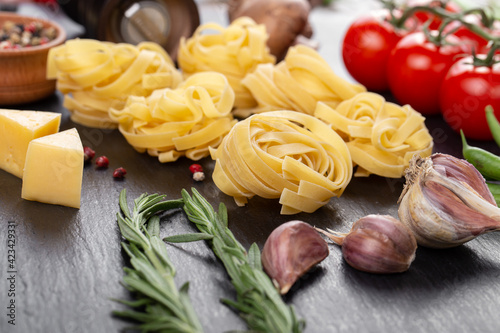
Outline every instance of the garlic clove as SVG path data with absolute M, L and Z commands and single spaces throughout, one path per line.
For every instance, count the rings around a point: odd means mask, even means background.
M 415 239 L 410 230 L 394 217 L 387 215 L 379 215 L 371 214 L 360 219 L 353 224 L 352 230 L 372 230 L 384 236 L 382 239 L 388 238 L 393 245 L 395 250 L 410 261 L 413 261 L 417 244 Z
M 262 253 L 261 258 L 264 270 L 272 279 L 279 289 L 281 294 L 286 294 L 295 282 L 305 273 L 328 256 L 329 252 L 328 246 L 326 242 L 316 231 L 313 227 L 306 223 L 301 221 L 289 221 L 276 228 L 269 236 L 265 243 Z
M 486 232 L 500 230 L 500 209 L 490 200 L 491 193 L 485 193 L 482 183 L 486 183 L 483 177 L 476 174 L 472 165 L 447 154 L 444 159 L 441 153 L 440 156 L 432 156 L 425 159 L 415 156 L 410 163 L 409 169 L 406 173 L 407 183 L 400 198 L 398 213 L 401 221 L 411 229 L 415 236 L 419 245 L 434 248 L 447 248 L 460 245 Z M 454 168 L 449 166 L 455 164 Z
M 351 234 L 345 241 L 342 247 L 342 251 L 344 258 L 349 265 L 356 269 L 367 272 L 374 273 L 397 273 L 407 271 L 415 256 L 408 257 L 397 251 L 395 244 L 385 235 L 372 230 L 361 230 Z
M 455 179 L 471 186 L 479 195 L 492 204 L 496 205 L 496 202 L 485 182 L 484 178 L 478 170 L 469 162 L 463 159 L 459 159 L 447 154 L 435 153 L 431 157 L 434 168 L 436 171 L 442 173 L 443 176 L 449 177 Z
M 342 254 L 347 263 L 354 268 L 365 272 L 385 274 L 390 273 L 399 273 L 408 270 L 415 257 L 415 253 L 417 248 L 417 243 L 411 231 L 398 220 L 391 216 L 387 215 L 379 215 L 371 214 L 356 221 L 353 225 L 350 232 L 346 234 L 334 234 L 317 229 L 331 239 L 337 244 L 342 246 Z

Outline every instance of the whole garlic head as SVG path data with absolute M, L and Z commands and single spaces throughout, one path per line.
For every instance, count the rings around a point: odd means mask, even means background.
M 411 229 L 415 236 L 419 245 L 434 248 L 447 248 L 460 245 L 484 233 L 500 229 L 500 210 L 480 173 L 467 161 L 444 154 L 435 154 L 425 159 L 418 156 L 414 156 L 405 175 L 407 182 L 399 200 L 400 205 L 398 211 L 400 220 Z

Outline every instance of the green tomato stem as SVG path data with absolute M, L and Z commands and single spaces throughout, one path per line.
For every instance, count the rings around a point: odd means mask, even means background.
M 487 40 L 500 43 L 500 38 L 492 35 L 477 25 L 466 21 L 465 16 L 473 14 L 479 14 L 481 17 L 481 22 L 486 28 L 491 28 L 495 19 L 489 16 L 483 8 L 471 8 L 458 13 L 452 13 L 441 7 L 417 6 L 409 7 L 403 10 L 402 14 L 398 19 L 393 15 L 391 15 L 390 23 L 399 29 L 404 29 L 405 22 L 417 12 L 420 11 L 426 12 L 440 17 L 444 20 L 439 30 L 441 35 L 445 26 L 454 21 L 457 21 L 477 35 Z M 382 2 L 392 13 L 397 7 L 393 0 L 382 0 Z M 442 38 L 433 38 L 432 43 L 441 42 Z M 493 58 L 488 57 L 491 63 Z M 489 53 L 494 54 L 494 51 Z

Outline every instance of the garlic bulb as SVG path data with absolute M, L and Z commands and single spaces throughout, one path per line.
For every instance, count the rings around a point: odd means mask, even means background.
M 400 205 L 398 212 L 400 220 L 411 229 L 415 236 L 419 245 L 434 248 L 446 248 L 460 245 L 484 233 L 500 229 L 500 210 L 480 173 L 467 161 L 444 154 L 435 154 L 425 159 L 415 155 L 405 173 L 406 183 L 399 200 Z
M 338 245 L 342 247 L 343 257 L 349 265 L 356 269 L 372 273 L 397 273 L 406 271 L 410 266 L 414 259 L 417 245 L 415 238 L 409 229 L 398 220 L 391 216 L 387 215 L 379 215 L 371 214 L 356 221 L 353 225 L 349 233 L 337 233 L 327 228 L 328 232 L 320 229 L 315 229 L 327 236 Z
M 280 290 L 280 294 L 286 294 L 299 277 L 328 256 L 329 252 L 328 246 L 325 240 L 317 233 L 313 227 L 306 223 L 301 221 L 291 221 L 283 224 L 276 228 L 270 235 L 266 241 L 263 249 L 261 257 L 263 268 Z

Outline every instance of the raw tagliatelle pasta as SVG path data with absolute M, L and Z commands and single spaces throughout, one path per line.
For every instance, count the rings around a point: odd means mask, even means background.
M 184 75 L 188 76 L 198 72 L 207 71 L 214 71 L 225 74 L 236 95 L 235 106 L 245 108 L 255 106 L 256 102 L 247 89 L 240 83 L 246 74 L 254 70 L 259 63 L 275 63 L 275 57 L 271 54 L 266 44 L 268 36 L 264 25 L 258 25 L 250 17 L 242 17 L 235 20 L 226 28 L 214 23 L 209 23 L 202 25 L 194 32 L 193 36 L 187 39 L 181 38 L 178 56 L 178 64 Z
M 64 45 L 50 49 L 48 57 L 47 74 L 48 79 L 57 79 L 57 87 L 64 95 L 64 105 L 70 112 L 72 121 L 91 127 L 104 128 L 114 128 L 118 125 L 108 115 L 110 108 L 120 109 L 124 107 L 128 96 L 149 96 L 155 89 L 166 88 L 174 88 L 182 81 L 182 75 L 175 67 L 171 59 L 162 47 L 157 44 L 150 42 L 141 43 L 137 46 L 123 43 L 118 44 L 88 39 L 76 39 L 67 41 Z
M 326 61 L 312 48 L 302 45 L 297 45 L 289 49 L 284 60 L 275 66 L 271 64 L 260 64 L 255 71 L 246 75 L 242 82 L 244 87 L 248 88 L 258 103 L 258 107 L 251 109 L 236 109 L 236 114 L 243 117 L 249 114 L 281 109 L 292 110 L 312 115 L 316 107 L 316 103 L 320 101 L 334 108 L 341 102 L 352 97 L 357 94 L 367 90 L 361 85 L 351 83 L 335 74 Z
M 433 147 L 433 140 L 425 125 L 423 116 L 408 105 L 400 106 L 393 103 L 386 102 L 384 98 L 378 94 L 365 92 L 341 103 L 334 109 L 323 103 L 318 103 L 315 112 L 315 116 L 331 125 L 346 141 L 354 164 L 358 166 L 354 176 L 366 176 L 373 174 L 393 178 L 402 177 L 413 155 L 417 154 L 423 157 L 431 155 Z
M 175 89 L 160 89 L 155 91 L 148 97 L 129 96 L 124 109 L 110 109 L 110 115 L 113 120 L 119 123 L 119 129 L 129 143 L 139 152 L 147 152 L 153 156 L 158 156 L 160 162 L 169 162 L 177 160 L 181 156 L 185 156 L 193 160 L 198 160 L 209 155 L 209 147 L 217 147 L 236 121 L 231 113 L 234 103 L 234 93 L 225 76 L 215 72 L 196 73 L 184 81 Z
M 293 111 L 273 111 L 251 116 L 235 125 L 217 149 L 210 149 L 211 155 L 216 162 L 212 178 L 219 189 L 226 194 L 234 197 L 236 203 L 241 206 L 247 203 L 247 200 L 255 195 L 265 198 L 278 198 L 282 205 L 281 214 L 293 214 L 301 212 L 313 212 L 327 203 L 332 196 L 340 196 L 352 178 L 352 161 L 346 145 L 342 138 L 326 124 L 315 117 Z

